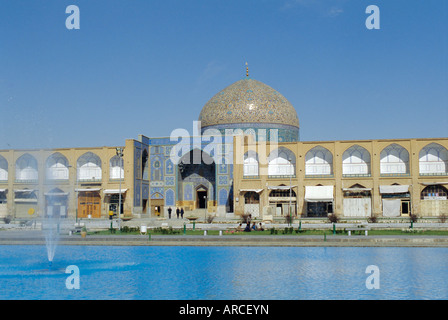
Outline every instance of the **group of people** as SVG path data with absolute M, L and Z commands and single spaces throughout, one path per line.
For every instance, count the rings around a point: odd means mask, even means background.
M 177 218 L 179 218 L 179 215 L 183 220 L 184 210 L 183 208 L 182 208 L 177 208 L 176 211 Z M 170 220 L 171 218 L 172 209 L 170 206 L 168 209 L 168 216 Z
M 247 222 L 245 227 L 243 230 L 242 223 L 240 223 L 238 227 L 237 226 L 236 231 L 242 231 L 246 232 L 257 231 L 264 231 L 264 230 L 263 226 L 261 222 L 257 225 L 254 221 L 251 227 L 251 225 L 250 222 Z

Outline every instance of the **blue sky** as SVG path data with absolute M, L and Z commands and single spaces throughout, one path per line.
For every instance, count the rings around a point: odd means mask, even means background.
M 249 62 L 250 76 L 280 91 L 295 107 L 301 122 L 301 141 L 448 137 L 448 1 L 440 0 L 194 0 L 107 0 L 84 1 L 76 0 L 1 0 L 0 5 L 0 149 L 87 147 L 124 145 L 124 141 L 142 134 L 152 137 L 168 136 L 175 128 L 184 128 L 192 132 L 192 121 L 196 120 L 204 104 L 217 92 L 245 76 L 245 62 Z M 80 8 L 80 30 L 69 30 L 65 27 L 66 7 L 73 4 Z M 369 30 L 365 27 L 366 7 L 373 4 L 380 8 L 380 30 Z

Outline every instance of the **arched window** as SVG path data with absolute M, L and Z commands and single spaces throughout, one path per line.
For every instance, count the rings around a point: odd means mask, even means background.
M 111 180 L 124 179 L 124 170 L 122 162 L 122 158 L 117 155 L 114 155 L 110 160 L 110 178 Z
M 46 164 L 46 178 L 49 180 L 69 180 L 69 167 L 67 158 L 58 152 L 52 155 L 47 159 Z
M 259 167 L 258 156 L 256 152 L 252 151 L 249 151 L 244 154 L 243 174 L 245 177 L 250 176 L 258 176 L 259 174 Z
M 346 150 L 343 154 L 343 175 L 362 176 L 370 176 L 371 171 L 370 170 L 370 164 L 371 160 L 370 153 L 364 148 L 358 145 L 354 145 Z
M 382 150 L 380 154 L 380 172 L 382 175 L 386 175 L 409 174 L 409 154 L 407 150 L 401 146 L 397 144 L 391 144 Z
M 7 181 L 8 179 L 8 163 L 6 159 L 4 157 L 0 156 L 0 181 Z
M 420 175 L 448 175 L 448 150 L 444 147 L 439 144 L 435 143 L 430 143 L 421 150 L 419 154 L 419 169 Z
M 101 159 L 95 154 L 91 152 L 87 152 L 78 159 L 77 164 L 77 176 L 78 180 L 83 181 L 97 181 L 102 179 Z
M 29 154 L 25 154 L 16 160 L 16 180 L 21 181 L 37 181 L 38 179 L 38 165 L 37 161 L 34 157 Z
M 295 176 L 295 170 L 296 158 L 294 153 L 290 150 L 284 147 L 280 147 L 272 152 L 271 153 L 268 158 L 268 176 Z
M 325 148 L 320 146 L 316 146 L 307 152 L 305 156 L 305 175 L 329 175 L 333 174 L 332 163 L 333 165 L 333 157 L 330 151 Z
M 444 186 L 438 185 L 431 185 L 424 188 L 421 193 L 421 200 L 447 200 L 448 195 L 448 191 Z

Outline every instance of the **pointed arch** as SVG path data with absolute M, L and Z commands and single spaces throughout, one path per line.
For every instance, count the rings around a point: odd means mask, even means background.
M 27 153 L 17 159 L 16 164 L 16 173 L 15 171 L 17 181 L 37 181 L 38 179 L 38 163 L 36 159 L 31 155 Z
M 294 176 L 295 172 L 296 156 L 292 151 L 284 147 L 280 147 L 271 152 L 268 158 L 268 176 Z
M 409 152 L 403 147 L 395 143 L 389 145 L 382 150 L 380 154 L 380 175 L 402 175 L 410 173 L 409 164 Z
M 77 179 L 80 181 L 96 181 L 102 179 L 102 172 L 101 161 L 100 157 L 95 154 L 91 152 L 87 152 L 77 159 Z
M 371 172 L 371 157 L 369 152 L 364 148 L 358 145 L 353 145 L 344 152 L 342 157 L 343 161 L 343 175 L 350 176 L 370 176 Z
M 360 184 L 356 183 L 354 185 L 350 186 L 350 189 L 363 189 L 366 187 Z
M 212 201 L 217 200 L 216 187 L 217 178 L 216 173 L 217 168 L 213 158 L 206 152 L 198 148 L 194 148 L 181 157 L 177 165 L 177 178 L 179 190 L 176 196 L 178 200 L 185 200 L 186 195 L 183 194 L 184 186 L 190 184 L 194 186 L 194 194 L 198 197 L 198 192 L 197 188 L 201 185 L 207 190 L 207 201 Z M 204 199 L 199 203 L 197 198 L 195 206 L 202 208 L 205 204 Z M 204 190 L 200 190 L 202 198 L 204 195 Z
M 305 175 L 333 175 L 333 156 L 331 152 L 327 149 L 321 146 L 316 146 L 307 152 L 305 156 Z
M 148 174 L 148 158 L 149 158 L 147 149 L 144 149 L 142 155 L 141 163 L 142 171 L 142 179 L 147 180 L 149 179 Z M 123 174 L 122 178 L 124 176 Z
M 7 181 L 8 179 L 8 163 L 6 159 L 2 156 L 0 154 L 0 181 Z
M 243 175 L 244 177 L 253 176 L 259 176 L 259 164 L 258 155 L 255 151 L 252 150 L 248 151 L 244 154 L 243 171 Z
M 420 175 L 448 175 L 448 150 L 440 144 L 434 143 L 430 143 L 421 149 L 419 153 L 419 171 Z
M 124 179 L 124 170 L 121 156 L 115 155 L 110 159 L 109 164 L 109 168 L 110 166 L 109 173 L 109 177 L 111 180 L 115 180 Z
M 46 179 L 51 180 L 69 180 L 69 163 L 66 157 L 60 153 L 56 152 L 49 156 L 46 161 Z

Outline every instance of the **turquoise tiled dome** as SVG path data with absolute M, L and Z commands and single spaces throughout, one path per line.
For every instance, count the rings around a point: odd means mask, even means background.
M 249 78 L 245 78 L 230 85 L 211 98 L 204 106 L 199 116 L 202 128 L 210 126 L 217 126 L 231 124 L 241 124 L 258 123 L 287 125 L 299 128 L 299 120 L 296 111 L 290 102 L 281 94 L 269 86 L 259 81 Z

